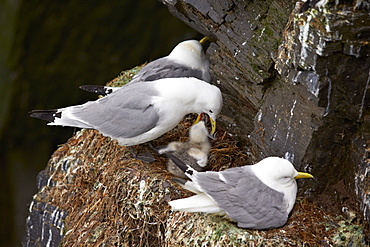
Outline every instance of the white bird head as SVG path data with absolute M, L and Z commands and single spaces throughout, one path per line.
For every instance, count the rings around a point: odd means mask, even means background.
M 314 178 L 311 174 L 300 172 L 297 171 L 292 164 L 292 163 L 285 159 L 277 157 L 268 157 L 257 163 L 251 166 L 251 168 L 254 172 L 257 177 L 265 184 L 271 188 L 284 194 L 287 202 L 287 210 L 289 214 L 294 205 L 296 197 L 297 189 L 296 178 Z
M 212 128 L 211 129 L 211 135 L 215 135 L 214 134 L 216 130 L 216 120 L 218 116 L 221 111 L 223 104 L 222 94 L 220 90 L 217 87 L 214 86 L 208 90 L 213 90 L 212 94 L 211 92 L 203 91 L 204 97 L 199 97 L 198 100 L 197 104 L 201 106 L 201 111 L 197 112 L 199 114 L 194 124 L 197 124 L 203 118 L 202 114 L 206 114 L 209 116 Z
M 209 70 L 209 62 L 204 53 L 202 45 L 199 41 L 195 40 L 189 40 L 181 42 L 171 51 L 171 53 L 167 56 L 170 58 L 180 63 L 188 66 L 192 68 L 200 69 L 205 70 Z

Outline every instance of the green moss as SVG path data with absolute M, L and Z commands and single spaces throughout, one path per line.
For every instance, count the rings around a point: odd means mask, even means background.
M 333 243 L 337 246 L 366 246 L 366 243 L 364 229 L 362 226 L 355 224 L 349 220 L 342 220 L 336 223 L 340 226 L 336 228 L 336 231 L 332 238 Z
M 140 65 L 128 70 L 123 71 L 113 80 L 107 83 L 107 86 L 116 87 L 120 87 L 128 83 L 133 77 L 135 75 L 141 70 L 144 65 Z
M 265 31 L 264 31 L 267 36 L 269 37 L 273 37 L 274 35 L 273 36 L 273 32 L 266 24 L 265 29 Z

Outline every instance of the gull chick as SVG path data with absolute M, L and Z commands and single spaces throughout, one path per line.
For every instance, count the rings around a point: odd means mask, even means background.
M 160 58 L 149 63 L 138 72 L 129 83 L 129 84 L 137 82 L 148 81 L 154 81 L 163 78 L 193 77 L 208 82 L 212 81 L 209 71 L 209 61 L 204 53 L 201 41 L 193 40 L 188 40 L 179 43 L 171 52 L 168 56 Z M 80 88 L 86 91 L 93 92 L 102 95 L 106 95 L 122 88 L 120 87 L 108 87 L 97 85 L 82 85 Z
M 312 174 L 298 172 L 288 160 L 276 157 L 270 157 L 266 158 L 254 165 L 248 165 L 241 167 L 231 168 L 218 172 L 210 171 L 202 172 L 198 172 L 174 156 L 170 152 L 167 155 L 192 181 L 185 181 L 181 179 L 176 179 L 184 188 L 197 194 L 191 197 L 168 202 L 174 211 L 218 213 L 224 213 L 233 221 L 237 222 L 238 227 L 256 229 L 262 229 L 277 228 L 283 226 L 286 222 L 296 200 L 297 186 L 295 179 L 300 178 L 313 178 Z
M 194 78 L 165 78 L 150 82 L 133 83 L 102 98 L 79 105 L 71 106 L 54 110 L 35 110 L 31 112 L 31 117 L 38 118 L 49 121 L 48 125 L 56 125 L 82 128 L 95 129 L 99 131 L 104 135 L 118 140 L 118 143 L 123 146 L 131 146 L 147 142 L 157 138 L 172 129 L 182 120 L 184 116 L 190 113 L 205 113 L 209 115 L 212 126 L 212 135 L 216 129 L 216 119 L 222 108 L 222 96 L 219 88 L 201 80 Z
M 208 138 L 209 134 L 205 125 L 204 121 L 201 121 L 191 127 L 189 133 L 189 142 L 180 142 L 176 141 L 168 143 L 167 147 L 163 148 L 158 151 L 161 154 L 168 152 L 175 156 L 182 161 L 187 165 L 191 167 L 197 171 L 202 171 L 207 164 L 208 155 L 211 146 Z M 167 170 L 176 176 L 186 178 L 185 173 L 179 168 L 175 165 L 171 159 L 168 159 L 167 166 Z

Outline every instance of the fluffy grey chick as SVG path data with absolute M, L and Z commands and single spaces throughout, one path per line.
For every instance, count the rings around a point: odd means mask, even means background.
M 208 137 L 209 135 L 206 127 L 204 121 L 201 121 L 191 127 L 189 133 L 189 142 L 180 142 L 176 141 L 168 143 L 167 147 L 163 148 L 158 151 L 161 154 L 169 152 L 197 171 L 202 171 L 207 164 L 208 155 L 211 146 Z M 178 177 L 187 178 L 183 171 L 175 165 L 171 159 L 169 159 L 167 165 L 167 170 Z

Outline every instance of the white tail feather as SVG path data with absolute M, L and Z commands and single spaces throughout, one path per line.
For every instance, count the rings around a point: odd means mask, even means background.
M 210 197 L 203 193 L 201 193 L 187 198 L 170 201 L 169 204 L 172 208 L 173 211 L 198 212 L 215 213 L 223 211 L 215 204 L 215 203 Z
M 197 187 L 195 183 L 188 181 L 184 184 L 180 184 L 179 182 L 179 184 L 181 187 L 194 193 L 197 194 L 201 193 L 201 191 L 199 187 L 198 186 Z
M 93 128 L 91 125 L 87 124 L 79 119 L 75 116 L 73 114 L 73 107 L 79 107 L 80 106 L 72 106 L 72 107 L 68 107 L 59 109 L 58 110 L 56 114 L 61 113 L 61 118 L 57 117 L 55 117 L 54 121 L 49 123 L 48 124 L 48 125 L 65 126 L 75 127 L 82 128 Z

